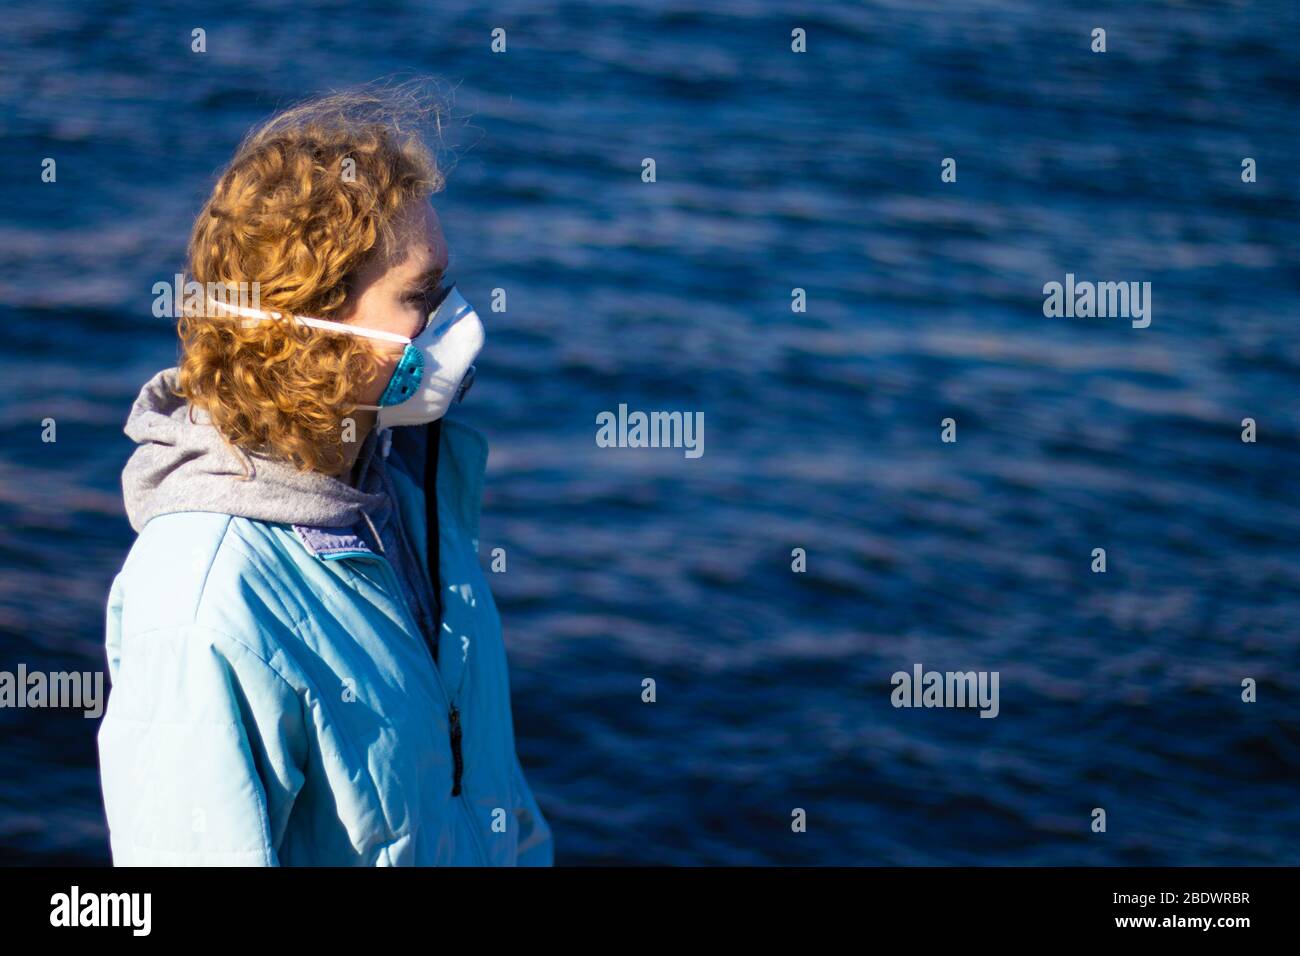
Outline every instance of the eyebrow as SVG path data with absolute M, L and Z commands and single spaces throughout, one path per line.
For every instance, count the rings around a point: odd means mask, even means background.
M 446 270 L 443 266 L 434 266 L 415 278 L 407 287 L 407 291 L 416 291 L 426 289 L 440 281 L 444 275 Z

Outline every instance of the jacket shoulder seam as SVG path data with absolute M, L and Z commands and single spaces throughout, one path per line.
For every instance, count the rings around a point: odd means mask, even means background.
M 208 583 L 212 570 L 228 536 L 232 522 L 232 516 L 226 515 L 223 524 L 220 536 L 212 550 L 198 586 L 194 604 L 190 617 L 192 623 L 197 624 L 199 612 L 204 600 Z

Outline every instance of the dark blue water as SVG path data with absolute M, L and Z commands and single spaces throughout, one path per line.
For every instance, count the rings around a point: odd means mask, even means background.
M 0 16 L 0 329 L 0 668 L 101 669 L 106 590 L 131 541 L 117 482 L 131 445 L 119 431 L 139 384 L 175 358 L 174 330 L 150 314 L 152 284 L 180 270 L 189 227 L 214 175 L 249 125 L 296 98 L 403 70 L 436 74 L 455 92 L 449 189 L 436 199 L 460 285 L 472 303 L 506 287 L 510 311 L 492 315 L 477 386 L 458 413 L 492 442 L 482 549 L 507 548 L 508 572 L 491 578 L 505 621 L 521 759 L 556 833 L 558 863 L 1300 864 L 1300 506 L 1300 270 L 1298 12 L 1294 3 L 920 3 L 792 5 L 768 2 L 569 4 L 306 4 L 288 1 L 247 6 L 57 2 L 7 7 Z M 0 861 L 108 861 L 91 720 L 67 712 L 0 710 Z M 704 412 L 705 454 L 595 447 L 595 415 L 619 406 Z M 999 671 L 1001 715 L 891 707 L 891 673 L 925 668 Z M 1152 282 L 1152 323 L 1043 317 L 1041 286 L 1070 272 L 1083 279 Z M 794 26 L 808 30 L 808 54 L 788 52 Z M 508 29 L 508 54 L 488 52 L 495 26 Z M 1108 53 L 1089 52 L 1094 26 L 1108 29 Z M 45 156 L 58 158 L 57 184 L 39 182 Z M 939 181 L 942 158 L 958 159 L 957 183 Z M 1240 182 L 1242 157 L 1258 161 L 1258 183 Z M 1092 808 L 1107 809 L 1107 833 L 1089 832 Z M 958 421 L 958 443 L 939 442 L 944 417 Z M 808 313 L 790 312 L 793 287 L 807 289 Z M 194 27 L 207 29 L 207 54 L 189 52 Z M 1257 419 L 1258 443 L 1240 441 L 1242 418 Z M 1107 574 L 1088 570 L 1095 547 L 1107 549 Z M 793 809 L 808 811 L 808 833 L 790 833 Z M 794 547 L 808 550 L 807 573 L 790 572 Z M 640 182 L 642 158 L 656 159 L 658 182 Z M 1244 677 L 1258 681 L 1258 703 L 1240 701 Z M 640 702 L 644 678 L 657 680 L 658 703 Z M 57 443 L 39 440 L 45 417 L 57 420 Z

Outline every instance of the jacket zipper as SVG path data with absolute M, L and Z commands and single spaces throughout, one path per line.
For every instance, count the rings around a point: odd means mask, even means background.
M 462 732 L 459 722 L 459 713 L 453 702 L 450 707 L 450 735 L 454 759 L 454 777 L 452 794 L 457 796 L 461 794 L 460 782 L 463 769 L 463 761 L 461 749 Z
M 383 566 L 395 601 L 412 631 L 421 637 L 419 642 L 424 649 L 439 689 L 449 708 L 449 732 L 454 762 L 454 772 L 452 793 L 457 799 L 468 819 L 478 853 L 483 866 L 488 864 L 488 856 L 467 797 L 461 786 L 463 770 L 462 735 L 458 710 L 442 679 L 441 674 L 428 643 L 406 602 L 400 598 L 402 593 L 394 568 L 386 557 L 375 554 L 374 558 Z

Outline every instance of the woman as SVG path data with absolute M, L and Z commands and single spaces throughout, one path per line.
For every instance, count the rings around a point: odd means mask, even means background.
M 497 611 L 477 559 L 479 506 L 487 449 L 481 434 L 442 417 L 466 385 L 484 335 L 478 317 L 447 280 L 447 248 L 429 198 L 444 182 L 431 153 L 383 97 L 341 94 L 278 115 L 244 140 L 197 219 L 189 248 L 189 278 L 207 288 L 256 288 L 257 308 L 194 296 L 180 322 L 181 359 L 143 386 L 125 428 L 138 445 L 122 476 L 127 513 L 138 537 L 111 591 L 106 641 L 112 689 L 98 738 L 103 792 L 115 865 L 551 865 L 552 835 L 520 768 L 513 736 L 507 665 Z

